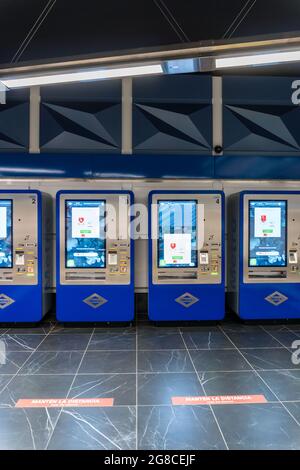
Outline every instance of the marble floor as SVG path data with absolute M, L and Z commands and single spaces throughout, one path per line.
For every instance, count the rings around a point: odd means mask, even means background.
M 292 342 L 300 339 L 300 324 L 272 325 L 243 325 L 235 321 L 228 321 L 215 326 L 157 327 L 149 324 L 143 315 L 135 327 L 117 328 L 90 327 L 74 328 L 60 326 L 50 315 L 39 328 L 0 328 L 0 449 L 105 449 L 109 450 L 158 449 L 300 449 L 300 366 L 292 363 Z M 267 403 L 172 406 L 172 397 L 235 395 L 264 395 Z M 19 399 L 61 399 L 114 398 L 113 407 L 64 407 L 28 408 L 16 407 Z

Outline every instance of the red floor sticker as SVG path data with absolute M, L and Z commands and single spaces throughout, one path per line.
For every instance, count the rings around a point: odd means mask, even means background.
M 19 399 L 14 407 L 19 408 L 41 408 L 80 407 L 109 407 L 113 406 L 114 402 L 114 398 L 88 398 L 84 399 Z
M 268 403 L 264 395 L 226 395 L 222 396 L 200 396 L 172 397 L 172 405 L 210 405 L 239 404 L 247 404 L 264 403 Z

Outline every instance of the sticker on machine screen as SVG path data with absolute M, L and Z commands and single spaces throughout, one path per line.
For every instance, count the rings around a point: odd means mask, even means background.
M 268 403 L 264 395 L 225 395 L 223 396 L 190 396 L 172 397 L 172 404 L 176 406 L 177 405 L 210 405 L 241 404 L 251 404 Z
M 74 408 L 79 407 L 112 407 L 114 404 L 114 398 L 100 398 L 68 399 L 65 398 L 61 399 L 42 399 L 20 399 L 15 403 L 15 408 L 57 408 L 70 407 Z

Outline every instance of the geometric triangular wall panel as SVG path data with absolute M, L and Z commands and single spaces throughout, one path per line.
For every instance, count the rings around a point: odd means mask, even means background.
M 44 151 L 92 151 L 119 152 L 121 144 L 121 107 L 119 102 L 106 102 L 102 103 L 88 102 L 77 101 L 69 102 L 43 102 L 41 109 L 41 149 Z
M 12 101 L 4 105 L 0 103 L 0 149 L 3 151 L 25 151 L 28 149 L 29 141 L 29 104 L 25 102 Z
M 300 155 L 300 125 L 300 107 L 293 104 L 291 98 L 292 90 L 291 86 L 293 79 L 285 77 L 225 77 L 223 81 L 223 139 L 224 153 L 277 155 Z

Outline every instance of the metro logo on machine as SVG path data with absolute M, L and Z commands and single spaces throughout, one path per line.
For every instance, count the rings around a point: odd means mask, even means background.
M 80 224 L 83 224 L 84 220 L 85 220 L 84 217 L 79 217 L 79 219 L 78 219 Z
M 267 218 L 267 216 L 265 215 L 261 215 L 261 220 L 263 223 L 266 222 Z
M 170 247 L 171 245 L 171 249 L 175 249 L 176 247 L 176 243 L 171 243 Z

